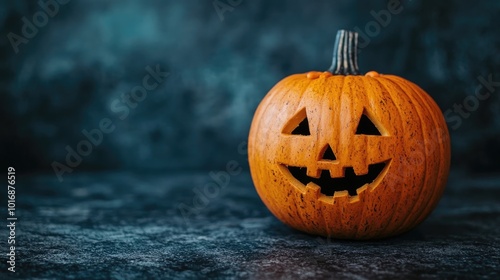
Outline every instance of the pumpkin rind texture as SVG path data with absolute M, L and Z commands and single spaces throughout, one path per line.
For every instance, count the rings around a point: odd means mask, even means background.
M 436 206 L 444 190 L 449 172 L 450 158 L 450 140 L 446 124 L 440 109 L 430 96 L 416 85 L 400 77 L 371 72 L 367 75 L 337 75 L 326 72 L 310 72 L 286 77 L 272 88 L 257 108 L 249 133 L 248 152 L 251 175 L 257 191 L 263 202 L 278 219 L 294 228 L 311 234 L 343 239 L 376 239 L 397 235 L 411 229 L 423 221 Z M 370 120 L 377 133 L 358 132 L 364 119 Z

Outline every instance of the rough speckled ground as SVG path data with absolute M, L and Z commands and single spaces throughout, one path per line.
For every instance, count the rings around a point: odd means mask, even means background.
M 213 198 L 201 201 L 196 213 L 189 216 L 187 225 L 178 207 L 182 203 L 192 207 L 195 194 L 192 188 L 202 186 L 211 180 L 207 173 L 166 175 L 133 175 L 125 173 L 70 175 L 62 185 L 52 176 L 22 176 L 18 178 L 18 258 L 16 275 L 7 272 L 4 260 L 0 278 L 57 279 L 61 278 L 90 279 L 201 278 L 207 277 L 272 279 L 276 278 L 297 279 L 306 278 L 375 279 L 408 277 L 413 278 L 500 278 L 500 180 L 496 178 L 476 180 L 451 180 L 445 196 L 432 216 L 414 231 L 399 237 L 375 242 L 350 242 L 324 239 L 300 233 L 283 225 L 270 214 L 257 196 L 248 174 L 233 176 L 229 185 Z M 0 238 L 5 241 L 8 232 L 2 226 Z M 1 213 L 5 213 L 5 199 L 3 195 Z

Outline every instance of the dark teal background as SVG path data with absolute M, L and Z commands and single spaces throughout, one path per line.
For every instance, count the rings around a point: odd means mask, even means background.
M 255 108 L 270 88 L 282 78 L 293 73 L 327 69 L 330 63 L 335 34 L 338 29 L 359 29 L 370 35 L 358 58 L 362 73 L 371 70 L 399 75 L 417 83 L 435 99 L 447 117 L 452 137 L 453 169 L 478 174 L 498 173 L 500 152 L 500 102 L 498 85 L 487 99 L 479 101 L 474 111 L 460 114 L 453 104 L 463 104 L 467 96 L 472 96 L 480 83 L 478 76 L 500 82 L 500 33 L 500 1 L 404 1 L 400 12 L 384 19 L 380 11 L 387 10 L 387 1 L 231 1 L 236 5 L 218 13 L 212 1 L 72 1 L 59 7 L 59 11 L 25 44 L 19 44 L 17 55 L 9 40 L 8 33 L 22 35 L 23 16 L 33 23 L 33 16 L 43 8 L 35 1 L 0 1 L 0 116 L 2 159 L 5 164 L 16 166 L 20 172 L 53 172 L 51 164 L 56 161 L 65 165 L 66 145 L 76 149 L 77 143 L 86 139 L 81 130 L 96 129 L 103 118 L 110 118 L 117 129 L 103 137 L 103 141 L 72 170 L 79 172 L 90 170 L 179 171 L 223 169 L 229 160 L 241 157 L 237 147 L 246 139 Z M 112 102 L 142 83 L 148 65 L 170 72 L 170 76 L 122 120 L 112 109 Z
M 8 237 L 6 185 L 0 192 L 0 238 L 2 261 L 0 279 L 309 279 L 499 279 L 500 241 L 500 144 L 500 1 L 424 0 L 404 1 L 396 14 L 388 12 L 388 1 L 365 1 L 159 0 L 59 0 L 58 11 L 26 39 L 23 28 L 43 19 L 45 4 L 56 0 L 28 1 L 0 1 L 0 158 L 4 173 L 8 165 L 16 168 L 16 275 L 7 270 Z M 445 193 L 435 211 L 418 227 L 398 237 L 374 241 L 344 241 L 307 235 L 284 225 L 269 212 L 256 193 L 248 168 L 245 144 L 254 111 L 268 90 L 286 75 L 313 70 L 326 70 L 330 65 L 335 35 L 339 28 L 361 31 L 360 72 L 373 70 L 399 75 L 417 83 L 435 99 L 445 115 L 452 137 L 452 170 Z M 143 85 L 143 78 L 150 76 L 149 85 L 163 79 L 153 72 L 170 72 L 168 76 L 132 108 L 120 97 Z M 74 150 L 89 142 L 83 132 L 98 129 L 110 131 L 79 160 L 71 155 L 72 167 L 68 167 L 68 149 Z M 61 179 L 54 175 L 54 162 L 59 167 Z

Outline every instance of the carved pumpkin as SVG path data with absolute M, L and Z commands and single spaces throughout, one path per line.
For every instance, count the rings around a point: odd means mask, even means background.
M 272 88 L 257 108 L 250 130 L 248 148 L 251 173 L 257 192 L 270 211 L 285 224 L 302 231 L 312 234 L 344 239 L 366 239 L 381 238 L 400 234 L 414 227 L 426 218 L 437 204 L 443 192 L 449 171 L 450 157 L 450 146 L 447 126 L 439 108 L 429 95 L 416 85 L 398 76 L 377 74 L 374 70 L 364 75 L 358 75 L 356 55 L 357 45 L 357 33 L 340 30 L 337 36 L 333 62 L 329 71 L 295 74 L 285 78 Z

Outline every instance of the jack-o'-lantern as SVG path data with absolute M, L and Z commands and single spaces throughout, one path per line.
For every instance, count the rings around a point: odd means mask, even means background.
M 356 53 L 357 49 L 357 33 L 341 30 L 337 35 L 332 66 L 325 72 L 310 72 L 288 76 L 273 87 L 258 106 L 250 130 L 248 147 L 251 175 L 258 193 L 266 206 L 277 218 L 293 228 L 312 234 L 344 239 L 369 239 L 389 237 L 409 230 L 424 220 L 438 203 L 446 184 L 450 161 L 450 144 L 447 126 L 439 108 L 430 96 L 416 85 L 398 76 L 380 74 L 371 70 L 365 76 L 358 73 Z

